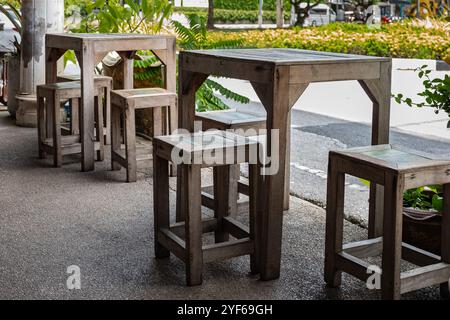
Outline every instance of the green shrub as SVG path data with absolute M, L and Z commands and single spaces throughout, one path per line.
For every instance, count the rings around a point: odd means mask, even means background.
M 214 4 L 215 8 L 219 9 L 238 10 L 259 10 L 259 0 L 214 0 Z M 263 4 L 263 10 L 272 11 L 276 10 L 276 0 L 265 0 Z M 289 0 L 284 0 L 284 6 L 285 10 L 290 10 L 291 6 Z
M 448 26 L 427 27 L 419 26 L 413 21 L 403 21 L 405 22 L 384 25 L 379 28 L 375 28 L 364 25 L 340 23 L 335 23 L 324 26 L 316 27 L 282 29 L 270 30 L 253 30 L 236 32 L 224 31 L 211 32 L 209 37 L 212 41 L 223 40 L 238 40 L 243 41 L 245 47 L 265 48 L 266 47 L 293 48 L 322 51 L 402 58 L 433 59 L 444 59 L 450 57 L 450 30 Z
M 215 23 L 232 23 L 244 21 L 252 23 L 257 23 L 259 14 L 258 10 L 240 10 L 218 9 L 214 9 L 214 19 Z M 201 16 L 206 17 L 208 11 L 204 8 L 188 8 L 190 7 L 182 8 L 177 7 L 174 11 L 182 13 L 186 15 L 192 14 L 196 14 Z M 267 22 L 275 23 L 276 19 L 276 11 L 263 11 L 263 20 Z M 284 15 L 286 20 L 290 18 L 290 13 L 285 11 Z

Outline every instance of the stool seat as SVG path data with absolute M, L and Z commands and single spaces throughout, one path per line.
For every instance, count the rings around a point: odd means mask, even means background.
M 48 84 L 39 85 L 37 88 L 41 93 L 43 95 L 53 94 L 53 92 L 58 92 L 58 97 L 62 100 L 66 99 L 79 98 L 81 97 L 81 81 L 67 81 L 65 82 L 60 82 Z M 95 91 L 94 93 L 97 97 L 99 94 L 101 89 L 99 86 L 95 86 Z
M 62 157 L 66 155 L 80 153 L 82 149 L 81 144 L 81 139 L 79 131 L 80 126 L 78 114 L 79 99 L 81 98 L 81 85 L 80 81 L 69 81 L 39 85 L 37 87 L 37 93 L 38 103 L 37 107 L 38 123 L 38 136 L 39 158 L 44 159 L 47 154 L 52 154 L 54 159 L 54 166 L 59 168 L 62 164 Z M 99 85 L 95 85 L 94 90 L 95 101 L 94 106 L 95 128 L 92 128 L 93 134 L 93 138 L 95 138 L 94 149 L 97 153 L 97 157 L 100 162 L 104 159 L 104 147 L 103 108 L 99 106 L 99 97 L 103 92 L 103 88 Z M 66 102 L 68 100 L 72 100 L 76 101 L 76 106 L 72 101 L 70 129 L 65 129 L 62 125 L 60 112 L 62 102 Z M 69 131 L 68 135 L 62 135 L 62 131 Z
M 205 112 L 196 112 L 195 121 L 201 121 L 203 131 L 214 129 L 221 130 L 238 130 L 240 135 L 251 136 L 258 135 L 258 129 L 266 129 L 266 116 L 246 111 L 238 111 L 234 109 L 224 110 Z M 248 187 L 245 181 L 241 179 L 240 170 L 240 165 L 230 166 L 230 184 L 229 197 L 231 212 L 231 216 L 236 216 L 241 207 L 247 207 L 248 203 L 245 199 L 240 199 L 240 194 L 248 195 Z M 214 197 L 211 191 L 211 186 L 204 186 L 202 196 L 202 204 L 207 207 L 212 209 L 214 202 Z
M 155 137 L 153 141 L 153 154 L 154 168 L 153 172 L 154 190 L 155 252 L 156 258 L 166 258 L 172 253 L 185 263 L 187 284 L 191 286 L 201 284 L 203 263 L 231 258 L 243 255 L 250 255 L 250 269 L 252 273 L 259 273 L 260 234 L 262 222 L 257 219 L 257 203 L 258 189 L 262 182 L 260 172 L 261 166 L 256 156 L 255 162 L 251 161 L 251 148 L 255 146 L 254 155 L 258 155 L 257 142 L 236 134 L 224 131 L 207 131 L 194 133 Z M 228 184 L 230 180 L 228 166 L 249 162 L 249 196 L 250 200 L 249 221 L 248 227 L 239 222 L 230 216 Z M 185 219 L 174 224 L 170 224 L 169 195 L 169 181 L 168 168 L 169 162 L 175 162 L 179 167 L 180 173 L 177 177 L 182 177 L 185 188 L 177 188 L 177 213 L 182 212 Z M 201 167 L 213 167 L 214 218 L 203 218 L 201 210 L 202 205 L 201 190 Z M 203 244 L 202 234 L 214 232 L 215 238 L 215 244 Z
M 81 79 L 81 75 L 79 74 L 62 74 L 57 77 L 57 82 L 76 81 L 80 81 Z M 101 75 L 94 75 L 94 81 L 112 81 L 112 77 Z
M 239 111 L 233 109 L 231 110 L 225 110 L 206 112 L 196 112 L 196 121 L 203 121 L 203 130 L 207 130 L 213 128 L 221 130 L 231 129 L 246 128 L 250 128 L 254 129 L 265 128 L 266 122 L 266 116 L 254 113 Z
M 258 143 L 256 140 L 252 140 L 244 136 L 225 131 L 217 130 L 211 131 L 199 132 L 187 134 L 177 134 L 166 136 L 162 136 L 158 137 L 157 154 L 169 161 L 176 161 L 173 158 L 173 149 L 178 150 L 179 159 L 182 159 L 187 164 L 197 164 L 209 166 L 219 165 L 236 164 L 248 162 L 250 149 L 252 146 L 257 147 Z M 240 159 L 235 159 L 235 154 L 246 155 Z M 216 160 L 221 163 L 213 163 L 212 160 Z M 171 158 L 167 158 L 170 154 Z
M 134 89 L 112 90 L 111 95 L 112 103 L 117 106 L 124 108 L 131 107 L 138 109 L 153 107 L 159 107 L 168 105 L 172 105 L 177 98 L 177 94 L 162 88 L 144 88 L 140 89 Z
M 400 299 L 401 294 L 437 284 L 441 284 L 441 294 L 447 297 L 450 277 L 450 160 L 438 159 L 430 155 L 400 147 L 389 145 L 379 145 L 331 152 L 329 156 L 327 200 L 325 267 L 325 280 L 328 286 L 335 287 L 341 285 L 341 271 L 351 274 L 359 279 L 367 282 L 377 268 L 381 286 L 382 299 Z M 406 243 L 402 243 L 403 217 L 403 195 L 406 190 L 427 185 L 442 185 L 444 205 L 442 215 L 441 257 Z M 382 222 L 377 231 L 378 238 L 343 244 L 343 234 L 345 179 L 346 174 L 365 179 L 384 188 L 384 208 L 382 217 L 368 217 Z M 420 267 L 401 273 L 401 263 L 402 259 Z M 381 269 L 363 259 L 382 255 Z
M 135 133 L 136 135 L 135 110 L 142 109 L 152 109 L 153 115 L 153 135 L 156 136 L 169 133 L 177 128 L 177 94 L 162 88 L 143 88 L 141 89 L 131 89 L 115 90 L 111 91 L 111 104 L 112 108 L 111 121 L 111 158 L 112 170 L 120 170 L 120 167 L 125 167 L 127 176 L 127 182 L 135 182 L 137 179 L 137 161 L 136 144 Z M 121 151 L 121 135 L 122 131 L 125 150 Z M 123 130 L 121 130 L 121 123 L 123 123 Z M 171 172 L 175 172 L 174 166 Z M 168 111 L 163 113 L 163 109 Z

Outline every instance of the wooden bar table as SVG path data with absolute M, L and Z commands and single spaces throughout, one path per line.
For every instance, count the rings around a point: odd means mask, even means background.
M 181 52 L 179 59 L 179 96 L 179 127 L 194 131 L 195 105 L 195 93 L 208 76 L 212 75 L 247 80 L 251 83 L 267 112 L 268 146 L 268 155 L 272 156 L 272 149 L 277 150 L 271 144 L 272 129 L 277 129 L 279 133 L 279 171 L 275 174 L 265 176 L 258 211 L 262 218 L 261 280 L 269 280 L 279 278 L 280 271 L 283 207 L 283 201 L 285 194 L 285 171 L 289 170 L 290 118 L 290 110 L 306 89 L 310 83 L 345 80 L 357 80 L 373 103 L 372 138 L 372 145 L 389 143 L 390 102 L 391 96 L 391 58 L 384 58 L 289 49 L 232 49 L 228 50 L 202 50 Z M 370 223 L 368 236 L 372 238 L 382 234 L 382 188 L 378 186 L 371 186 L 372 205 L 369 214 Z M 183 208 L 188 199 L 182 199 L 178 213 L 182 216 Z M 182 179 L 178 187 L 183 188 Z M 181 171 L 181 178 L 185 175 Z
M 111 34 L 74 34 L 65 33 L 61 34 L 46 34 L 46 83 L 57 83 L 57 60 L 68 50 L 74 50 L 81 68 L 81 83 L 82 93 L 80 113 L 82 120 L 81 136 L 82 152 L 82 171 L 89 171 L 94 170 L 94 71 L 96 66 L 109 52 L 116 51 L 123 59 L 123 89 L 133 88 L 133 59 L 137 50 L 151 50 L 161 61 L 165 67 L 165 88 L 176 93 L 176 58 L 175 37 L 164 35 Z M 174 116 L 170 120 L 176 129 L 177 113 L 173 112 Z

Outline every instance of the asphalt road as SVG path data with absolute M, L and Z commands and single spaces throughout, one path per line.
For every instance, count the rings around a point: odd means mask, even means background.
M 296 110 L 292 110 L 291 148 L 291 194 L 314 203 L 325 208 L 326 198 L 326 176 L 328 152 L 331 150 L 370 145 L 371 137 L 371 129 L 368 125 L 324 116 L 312 113 Z M 356 178 L 347 176 L 346 181 L 346 197 L 345 210 L 346 216 L 350 221 L 367 226 L 369 189 L 363 182 Z M 424 138 L 403 133 L 396 130 L 391 130 L 391 143 L 426 152 L 450 158 L 450 143 Z M 231 103 L 236 109 L 244 109 L 264 113 L 262 105 L 258 103 L 252 103 L 248 105 L 239 105 Z

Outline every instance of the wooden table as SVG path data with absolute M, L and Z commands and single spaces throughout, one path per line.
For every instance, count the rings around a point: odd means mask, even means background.
M 111 51 L 116 51 L 124 60 L 123 67 L 124 89 L 133 88 L 133 59 L 137 50 L 151 50 L 161 61 L 165 67 L 165 88 L 176 93 L 176 58 L 175 37 L 163 35 L 110 34 L 64 34 L 46 34 L 46 83 L 52 83 L 57 82 L 57 60 L 68 50 L 74 50 L 81 68 L 81 78 L 82 90 L 81 107 L 82 127 L 80 131 L 82 147 L 82 171 L 89 171 L 94 170 L 94 90 L 94 70 L 97 64 Z M 175 111 L 172 121 L 177 121 L 177 115 Z
M 215 50 L 185 51 L 180 53 L 179 62 L 179 96 L 179 123 L 182 128 L 193 130 L 195 111 L 195 92 L 209 75 L 214 75 L 250 81 L 267 112 L 267 124 L 268 134 L 267 141 L 271 141 L 271 129 L 279 129 L 279 169 L 277 174 L 265 176 L 259 211 L 262 216 L 262 227 L 263 232 L 261 260 L 261 280 L 278 279 L 280 272 L 283 207 L 283 201 L 285 194 L 285 171 L 290 169 L 289 153 L 290 135 L 290 111 L 292 107 L 306 89 L 310 83 L 343 80 L 358 80 L 362 87 L 373 103 L 372 145 L 389 143 L 390 102 L 391 94 L 391 59 L 385 58 L 329 53 L 290 49 L 234 49 L 232 50 Z M 382 234 L 382 188 L 378 186 L 371 186 L 371 195 L 374 205 L 370 207 L 369 237 L 375 237 Z M 271 155 L 272 146 L 268 143 L 268 154 Z

